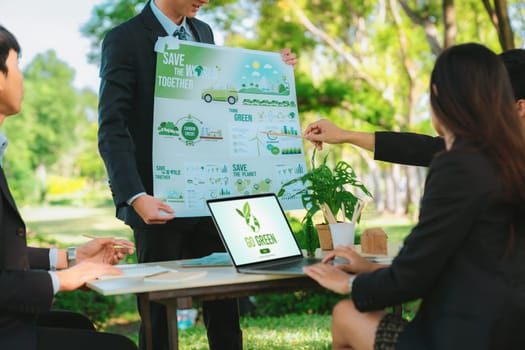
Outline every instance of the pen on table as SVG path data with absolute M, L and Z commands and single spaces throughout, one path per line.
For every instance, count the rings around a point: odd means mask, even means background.
M 304 138 L 304 136 L 303 135 L 293 134 L 288 134 L 276 132 L 266 131 L 260 131 L 260 133 L 277 136 L 290 137 L 300 138 Z
M 109 237 L 98 237 L 93 235 L 87 234 L 83 234 L 81 235 L 87 238 L 93 239 L 102 238 L 111 238 Z M 112 247 L 117 248 L 133 248 L 131 247 L 130 247 L 122 245 L 115 245 Z

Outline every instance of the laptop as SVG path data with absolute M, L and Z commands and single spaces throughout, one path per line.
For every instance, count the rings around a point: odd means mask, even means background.
M 207 204 L 216 227 L 237 271 L 243 273 L 298 275 L 304 275 L 302 267 L 318 263 L 322 260 L 303 256 L 301 249 L 289 224 L 284 212 L 275 194 L 269 193 L 207 200 Z

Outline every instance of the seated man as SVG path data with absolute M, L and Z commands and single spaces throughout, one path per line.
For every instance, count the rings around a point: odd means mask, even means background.
M 58 350 L 103 349 L 136 350 L 135 344 L 125 337 L 117 335 L 100 333 L 95 331 L 90 321 L 83 316 L 72 313 L 46 313 L 50 310 L 55 294 L 59 291 L 71 291 L 83 286 L 87 282 L 105 274 L 121 274 L 120 270 L 111 265 L 120 261 L 125 255 L 133 252 L 133 245 L 130 241 L 110 238 L 95 239 L 78 248 L 58 249 L 30 248 L 26 242 L 26 228 L 8 187 L 1 161 L 7 140 L 4 135 L 0 134 L 0 202 L 0 349 L 51 349 Z M 6 29 L 0 25 L 0 126 L 8 115 L 16 114 L 20 111 L 23 92 L 23 77 L 18 65 L 20 47 L 14 36 Z M 125 248 L 115 248 L 116 244 Z

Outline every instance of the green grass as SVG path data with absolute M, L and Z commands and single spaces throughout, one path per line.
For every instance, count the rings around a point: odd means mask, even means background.
M 89 233 L 98 236 L 117 236 L 132 239 L 132 231 L 115 217 L 113 208 L 79 208 L 63 207 L 31 208 L 27 207 L 21 210 L 31 232 L 30 243 L 53 242 L 60 246 L 65 246 L 73 244 L 83 244 L 87 239 L 80 234 Z M 331 315 L 322 315 L 310 314 L 306 315 L 292 314 L 279 317 L 259 317 L 255 318 L 243 317 L 241 323 L 244 339 L 244 349 L 331 349 L 330 323 Z M 116 296 L 117 305 L 112 317 L 103 330 L 125 335 L 136 341 L 139 322 L 139 317 L 133 295 Z M 412 226 L 409 220 L 395 217 L 379 217 L 360 221 L 357 233 L 369 227 L 381 227 L 387 232 L 389 241 L 394 242 L 401 241 L 409 233 Z M 182 349 L 208 349 L 206 334 L 202 322 L 198 321 L 194 327 L 180 331 L 179 338 Z
M 112 207 L 96 208 L 83 208 L 56 206 L 48 207 L 22 207 L 21 212 L 31 234 L 49 241 L 55 241 L 61 246 L 75 244 L 82 244 L 90 240 L 81 234 L 87 233 L 102 237 L 106 236 L 121 237 L 132 239 L 132 232 L 130 228 L 115 217 L 115 212 Z
M 331 342 L 330 325 L 331 319 L 330 315 L 284 315 L 280 317 L 265 317 L 261 318 L 241 317 L 241 327 L 243 331 L 243 349 L 248 350 L 266 349 L 281 350 L 297 349 L 312 350 L 331 349 Z M 209 348 L 206 335 L 206 331 L 201 321 L 197 321 L 196 326 L 179 331 L 179 345 L 180 349 L 204 350 Z M 122 333 L 137 342 L 138 320 L 128 323 L 115 324 L 107 327 L 105 331 Z

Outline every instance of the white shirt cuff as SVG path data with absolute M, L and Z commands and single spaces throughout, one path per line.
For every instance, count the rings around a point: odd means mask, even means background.
M 129 205 L 132 205 L 133 201 L 139 197 L 147 194 L 145 193 L 147 192 L 140 192 L 133 196 L 125 202 Z
M 50 248 L 49 251 L 49 266 L 51 271 L 55 271 L 56 270 L 58 255 L 58 249 L 56 248 Z
M 53 294 L 56 295 L 59 290 L 60 284 L 59 280 L 55 272 L 51 271 L 48 271 L 49 274 L 51 278 L 52 282 L 53 290 Z
M 357 276 L 358 275 L 351 275 L 348 283 L 349 289 L 349 293 L 353 292 L 352 291 L 354 281 Z

